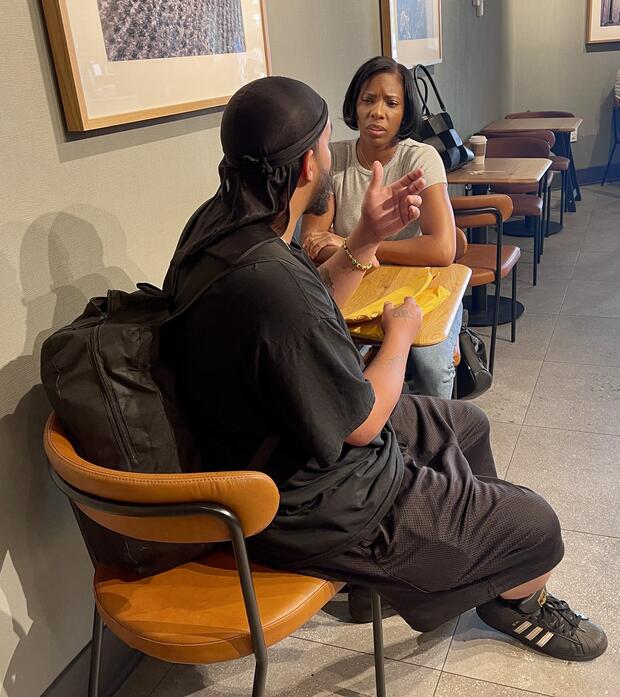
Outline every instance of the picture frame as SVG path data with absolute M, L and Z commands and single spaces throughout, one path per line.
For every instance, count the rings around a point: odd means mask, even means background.
M 380 0 L 381 29 L 382 37 L 382 54 L 390 57 L 409 68 L 421 63 L 428 66 L 442 62 L 442 35 L 441 0 Z
M 141 15 L 133 10 L 131 0 L 42 0 L 45 19 L 68 131 L 88 131 L 225 105 L 240 87 L 255 79 L 271 74 L 271 66 L 265 6 L 265 0 L 207 0 L 202 4 L 192 4 L 193 13 L 182 0 L 161 5 L 161 16 Z M 186 18 L 183 11 L 194 15 Z
M 620 0 L 588 0 L 586 43 L 597 43 L 620 42 Z

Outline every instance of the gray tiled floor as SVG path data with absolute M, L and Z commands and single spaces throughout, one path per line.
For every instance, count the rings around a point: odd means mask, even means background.
M 620 540 L 620 309 L 620 185 L 586 187 L 577 213 L 565 215 L 565 231 L 546 240 L 538 287 L 531 287 L 531 254 L 524 253 L 518 294 L 528 309 L 518 325 L 517 344 L 511 344 L 505 327 L 499 331 L 495 386 L 477 402 L 490 416 L 492 441 L 500 475 L 540 491 L 557 510 L 564 532 L 566 555 L 550 587 L 606 627 L 611 642 L 606 655 L 589 664 L 572 664 L 551 660 L 529 651 L 488 629 L 471 612 L 427 635 L 411 631 L 398 617 L 385 620 L 386 670 L 389 697 L 525 697 L 535 695 L 570 697 L 620 697 Z M 336 618 L 345 616 L 345 598 L 341 596 L 293 636 L 270 649 L 269 695 L 284 697 L 356 697 L 374 695 L 371 627 L 347 624 Z M 250 693 L 252 661 L 248 659 L 210 667 L 170 666 L 146 658 L 116 697 L 241 697 Z

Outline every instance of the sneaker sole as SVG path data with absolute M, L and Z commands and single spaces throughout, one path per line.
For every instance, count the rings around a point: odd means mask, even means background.
M 554 655 L 546 651 L 542 648 L 523 639 L 519 635 L 515 636 L 493 626 L 489 624 L 480 617 L 480 618 L 485 624 L 505 637 L 516 641 L 522 645 L 536 652 L 548 657 L 559 660 L 574 662 L 587 662 L 595 659 L 601 656 L 606 650 L 608 646 L 607 639 L 601 651 L 595 655 L 589 656 L 562 657 Z

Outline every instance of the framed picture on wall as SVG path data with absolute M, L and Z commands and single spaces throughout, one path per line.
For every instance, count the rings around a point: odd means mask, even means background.
M 271 74 L 264 0 L 203 0 L 196 2 L 173 0 L 143 3 L 132 0 L 42 0 L 68 130 L 85 131 L 223 105 L 238 88 L 253 80 Z
M 588 23 L 586 43 L 620 42 L 620 0 L 588 0 Z
M 425 65 L 440 63 L 442 58 L 441 0 L 380 0 L 382 40 L 382 52 L 408 67 L 421 63 Z

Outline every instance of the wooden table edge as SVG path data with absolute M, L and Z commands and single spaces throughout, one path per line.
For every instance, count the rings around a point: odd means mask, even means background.
M 583 123 L 583 117 L 538 117 L 540 118 L 524 119 L 499 119 L 486 125 L 481 131 L 497 131 L 508 130 L 500 126 L 493 128 L 494 124 L 498 124 L 507 122 L 512 122 L 521 124 L 528 121 L 537 121 L 548 120 L 548 121 L 565 119 L 577 122 L 569 128 L 565 127 L 548 128 L 542 130 L 550 130 L 555 132 L 570 133 L 577 131 Z M 521 130 L 525 131 L 530 130 L 541 130 L 541 126 L 539 125 L 531 128 L 523 127 L 513 130 Z
M 547 163 L 545 167 L 540 173 L 538 177 L 533 177 L 517 179 L 503 180 L 497 177 L 485 177 L 479 174 L 473 175 L 473 168 L 467 169 L 468 165 L 447 174 L 447 183 L 453 185 L 473 184 L 488 185 L 496 184 L 502 186 L 511 184 L 518 185 L 533 185 L 537 184 L 547 172 L 552 164 L 551 160 L 547 158 L 486 158 L 485 162 L 501 161 L 509 159 L 543 161 Z M 489 175 L 496 174 L 499 172 L 488 169 Z

